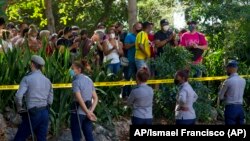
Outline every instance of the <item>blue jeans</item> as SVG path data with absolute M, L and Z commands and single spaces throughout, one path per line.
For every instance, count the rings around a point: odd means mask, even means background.
M 148 67 L 145 60 L 137 59 L 135 59 L 135 62 L 137 70 L 138 70 L 143 67 Z
M 129 62 L 129 66 L 125 68 L 127 70 L 125 71 L 124 72 L 124 76 L 127 81 L 129 81 L 132 77 L 132 76 L 136 74 L 136 70 L 137 71 L 135 62 Z M 132 89 L 130 85 L 127 85 L 123 87 L 122 96 L 123 98 L 127 96 L 129 96 L 130 93 Z
M 224 114 L 225 118 L 225 124 L 228 125 L 243 125 L 244 123 L 244 113 L 243 106 L 240 104 L 232 104 L 230 105 L 226 105 Z
M 119 71 L 121 66 L 120 62 L 115 64 L 110 64 L 109 63 L 108 68 L 113 74 L 117 74 Z
M 152 118 L 146 119 L 144 119 L 132 116 L 132 120 L 131 118 L 132 122 L 132 125 L 152 125 L 153 118 L 152 120 Z
M 36 136 L 37 140 L 38 141 L 46 141 L 49 119 L 49 114 L 48 109 L 43 109 L 45 110 L 38 111 L 34 113 L 31 113 L 30 111 L 30 117 L 33 131 Z M 30 126 L 29 122 L 28 115 L 23 115 L 22 118 L 22 123 L 20 124 L 14 140 L 15 141 L 26 141 L 26 140 L 31 134 Z
M 84 115 L 79 115 L 79 120 L 78 119 L 77 114 L 73 113 L 71 115 L 70 124 L 71 122 L 71 127 L 72 137 L 73 141 L 80 141 L 82 137 L 81 134 L 81 129 L 83 133 L 85 137 L 85 139 L 87 141 L 94 141 L 92 132 L 93 130 L 93 125 L 91 121 Z M 80 125 L 79 122 L 77 121 L 80 121 Z
M 176 121 L 176 125 L 195 125 L 196 119 L 185 119 L 187 120 L 183 119 L 177 119 Z

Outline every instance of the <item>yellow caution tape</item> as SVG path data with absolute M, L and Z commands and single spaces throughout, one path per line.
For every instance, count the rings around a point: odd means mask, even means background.
M 117 81 L 115 82 L 95 82 L 94 85 L 96 87 L 115 86 L 119 86 L 132 85 L 136 85 L 136 82 L 134 81 Z M 207 77 L 195 78 L 191 78 L 188 80 L 193 81 L 211 81 L 220 80 L 224 80 L 228 78 L 228 76 L 217 76 L 215 77 Z M 173 83 L 174 81 L 174 79 L 161 79 L 159 80 L 148 80 L 147 83 L 150 84 L 158 84 L 169 83 Z M 0 90 L 17 90 L 19 87 L 19 85 L 0 85 Z M 53 88 L 55 89 L 64 88 L 71 88 L 72 86 L 72 84 L 70 83 L 65 83 L 63 84 L 53 84 Z M 241 75 L 241 77 L 248 78 L 250 78 L 250 75 Z

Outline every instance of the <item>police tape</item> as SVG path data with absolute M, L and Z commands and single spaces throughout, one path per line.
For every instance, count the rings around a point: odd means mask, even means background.
M 96 87 L 116 86 L 134 85 L 136 85 L 136 82 L 134 81 L 117 81 L 115 82 L 95 82 L 94 85 Z M 228 76 L 217 76 L 215 77 L 209 77 L 191 78 L 188 80 L 192 81 L 209 81 L 224 80 L 228 78 Z M 174 82 L 174 79 L 161 79 L 159 80 L 149 80 L 148 79 L 147 84 L 169 84 Z M 0 85 L 0 90 L 17 90 L 19 87 L 19 85 Z M 53 84 L 53 88 L 55 89 L 64 88 L 71 88 L 72 86 L 72 84 L 70 83 L 66 83 L 60 84 L 60 83 L 58 84 Z M 250 75 L 241 75 L 241 77 L 246 78 L 250 78 Z

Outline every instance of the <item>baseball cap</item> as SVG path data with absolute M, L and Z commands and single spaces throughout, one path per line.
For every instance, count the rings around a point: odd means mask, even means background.
M 166 19 L 162 19 L 160 22 L 161 27 L 163 25 L 169 25 L 169 23 Z
M 193 24 L 197 25 L 197 21 L 192 20 L 187 22 L 188 25 Z
M 230 60 L 227 65 L 226 67 L 238 68 L 238 62 L 235 60 Z

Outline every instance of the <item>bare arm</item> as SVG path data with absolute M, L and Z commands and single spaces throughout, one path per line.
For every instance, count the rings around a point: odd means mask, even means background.
M 206 45 L 202 45 L 204 46 L 198 46 L 198 48 L 204 50 L 208 50 L 208 46 Z
M 104 45 L 101 45 L 100 41 L 97 41 L 96 44 L 97 44 L 97 48 L 101 51 L 105 50 L 104 49 L 104 46 L 103 48 Z M 105 44 L 105 43 L 104 42 L 104 44 Z
M 81 95 L 79 86 L 77 84 L 78 82 L 77 81 L 73 81 L 72 85 L 73 91 L 75 95 L 76 100 L 79 104 L 81 109 L 85 112 L 88 118 L 92 121 L 96 121 L 96 116 L 90 111 L 88 109 L 84 101 L 84 100 Z
M 107 42 L 104 42 L 103 45 L 103 49 L 104 55 L 109 55 L 114 49 L 115 51 L 115 47 L 113 47 L 113 48 L 109 50 L 108 47 L 108 46 Z
M 97 105 L 98 101 L 98 97 L 96 93 L 96 91 L 93 91 L 92 95 L 93 101 L 92 107 L 91 107 L 90 111 L 93 112 L 94 112 L 95 109 Z
M 121 56 L 123 56 L 124 55 L 123 50 L 123 45 L 120 41 L 119 43 L 119 49 L 117 49 L 118 54 Z
M 125 43 L 125 47 L 124 45 L 125 49 L 128 49 L 136 45 L 134 44 L 136 43 L 131 44 Z
M 76 48 L 77 48 L 78 44 L 78 42 L 74 42 L 70 47 L 69 49 L 70 51 Z
M 50 89 L 50 91 L 48 96 L 47 103 L 50 105 L 52 105 L 53 101 L 53 89 L 51 84 Z
M 228 88 L 227 84 L 227 80 L 225 81 L 224 81 L 221 88 L 219 92 L 219 99 L 222 100 L 223 100 L 226 94 Z
M 139 48 L 148 58 L 149 56 L 145 50 L 144 45 L 140 44 L 139 43 Z
M 155 39 L 155 44 L 157 48 L 160 47 L 165 46 L 169 41 L 170 43 L 171 39 L 172 41 L 175 35 L 173 34 L 171 35 L 169 35 L 171 36 L 167 39 L 161 41 L 157 39 L 156 41 Z
M 157 48 L 164 46 L 168 43 L 168 39 L 166 39 L 162 41 L 158 40 L 155 40 L 155 44 Z
M 86 114 L 90 113 L 90 112 L 87 107 L 82 97 L 80 92 L 76 92 L 75 95 L 76 99 L 78 102 L 81 108 Z

